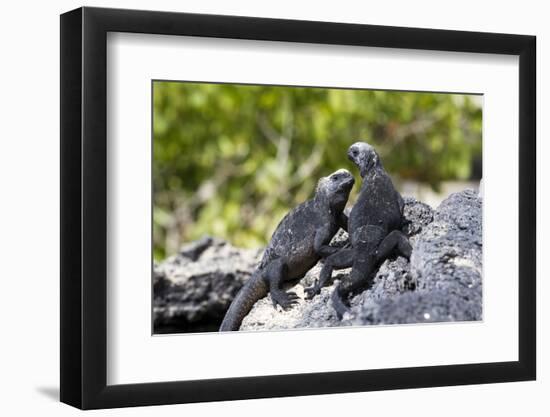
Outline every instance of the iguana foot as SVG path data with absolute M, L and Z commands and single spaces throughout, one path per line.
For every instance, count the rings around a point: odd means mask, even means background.
M 306 295 L 305 298 L 309 300 L 313 298 L 321 292 L 321 288 L 317 280 L 316 279 L 314 285 L 311 286 L 303 289 Z
M 294 292 L 286 292 L 281 290 L 276 292 L 271 291 L 271 297 L 275 308 L 278 304 L 285 310 L 290 308 L 297 303 L 297 301 L 300 297 Z
M 319 275 L 319 280 L 315 280 L 314 285 L 304 289 L 306 295 L 306 299 L 311 299 L 316 295 L 321 293 L 321 289 L 326 286 L 331 281 L 331 277 L 334 269 L 341 269 L 350 267 L 353 265 L 354 257 L 354 251 L 348 244 L 346 246 L 323 260 L 324 263 Z
M 334 290 L 331 295 L 331 299 L 334 310 L 335 309 L 338 319 L 341 320 L 345 313 L 350 313 L 351 311 L 349 307 L 345 305 L 345 304 L 340 294 L 339 295 L 339 290 L 338 285 Z

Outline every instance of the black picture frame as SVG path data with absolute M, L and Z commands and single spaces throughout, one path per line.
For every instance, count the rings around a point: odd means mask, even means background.
M 86 409 L 290 396 L 532 380 L 536 378 L 536 109 L 536 38 L 532 36 L 288 20 L 83 7 L 61 15 L 61 313 L 61 401 L 79 408 Z M 519 56 L 519 315 L 519 361 L 505 362 L 265 376 L 107 386 L 106 300 L 107 296 L 107 181 L 106 40 L 108 32 L 122 32 L 278 41 L 515 55 Z

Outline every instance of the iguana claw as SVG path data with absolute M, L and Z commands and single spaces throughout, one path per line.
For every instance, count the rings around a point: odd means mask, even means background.
M 306 294 L 305 298 L 309 300 L 313 298 L 315 298 L 313 297 L 321 292 L 321 289 L 318 283 L 318 279 L 317 281 L 316 279 L 314 285 L 311 286 L 304 289 L 305 294 Z
M 289 292 L 282 291 L 278 292 L 271 292 L 271 297 L 275 308 L 278 304 L 285 310 L 289 309 L 294 305 L 298 303 L 299 296 L 294 292 Z

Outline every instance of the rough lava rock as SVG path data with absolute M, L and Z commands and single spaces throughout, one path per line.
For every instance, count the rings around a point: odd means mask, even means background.
M 178 254 L 154 265 L 153 276 L 153 309 L 155 333 L 217 331 L 225 313 L 234 297 L 252 272 L 259 261 L 262 251 L 236 248 L 219 238 L 205 237 L 195 242 L 183 246 Z
M 330 295 L 334 287 L 334 282 L 311 300 L 305 300 L 304 288 L 312 284 L 318 277 L 321 267 L 320 262 L 300 281 L 287 286 L 300 296 L 297 305 L 286 311 L 274 307 L 270 295 L 258 301 L 243 321 L 240 329 L 244 331 L 361 325 L 480 320 L 482 315 L 482 201 L 472 189 L 450 195 L 435 211 L 431 207 L 412 198 L 405 198 L 404 214 L 407 221 L 403 229 L 409 236 L 413 251 L 410 262 L 401 257 L 385 261 L 380 267 L 370 287 L 350 300 L 351 310 L 340 322 L 331 306 Z M 260 260 L 261 251 L 238 249 L 219 239 L 208 238 L 183 247 L 179 254 L 155 266 L 154 314 L 157 331 L 185 331 L 216 330 L 230 302 Z M 348 243 L 348 234 L 341 230 L 332 241 L 332 245 L 343 246 Z M 350 274 L 350 268 L 333 273 L 334 281 L 344 279 Z

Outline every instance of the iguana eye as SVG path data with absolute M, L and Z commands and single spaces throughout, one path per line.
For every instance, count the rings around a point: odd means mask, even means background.
M 338 176 L 334 176 L 331 178 L 333 182 L 334 181 L 335 181 L 339 179 L 339 177 Z

